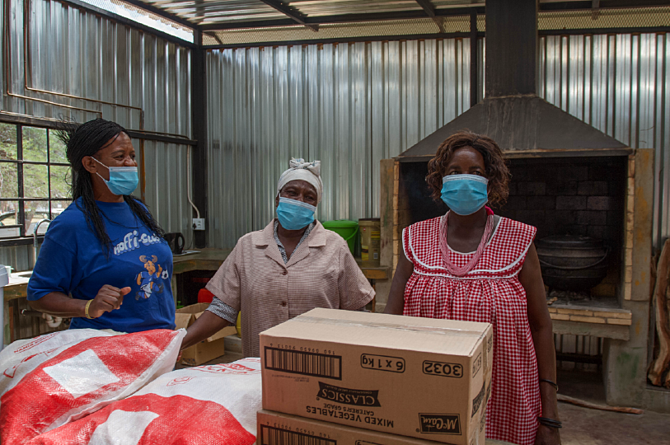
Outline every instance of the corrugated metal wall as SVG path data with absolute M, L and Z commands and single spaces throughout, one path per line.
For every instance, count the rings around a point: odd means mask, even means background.
M 139 129 L 139 112 L 120 107 L 102 106 L 89 101 L 63 98 L 24 90 L 24 26 L 28 26 L 32 67 L 32 87 L 117 103 L 141 107 L 145 114 L 145 129 L 155 131 L 191 136 L 190 63 L 191 53 L 189 49 L 56 1 L 35 0 L 31 2 L 28 24 L 24 21 L 23 0 L 11 0 L 12 13 L 10 30 L 12 93 L 36 97 L 83 108 L 101 110 L 104 118 L 115 121 L 129 129 Z M 186 195 L 186 146 L 146 141 L 145 146 L 145 159 L 139 159 L 145 166 L 146 200 L 154 216 L 166 231 L 180 231 L 185 234 L 187 246 L 192 241 L 191 212 Z M 70 116 L 68 110 L 4 95 L 5 81 L 1 78 L 2 110 L 39 117 Z M 0 248 L 0 263 L 7 263 L 19 270 L 30 268 L 32 247 Z M 72 117 L 81 122 L 97 117 L 95 113 L 73 112 Z M 0 23 L 3 27 L 3 52 L 6 44 L 4 33 L 4 2 Z M 136 150 L 139 156 L 139 141 L 133 140 Z
M 379 216 L 379 160 L 395 156 L 469 108 L 470 43 L 468 39 L 311 45 L 286 47 L 216 50 L 207 54 L 209 145 L 208 149 L 210 225 L 209 245 L 213 247 L 232 247 L 240 236 L 249 231 L 264 227 L 273 216 L 277 180 L 292 156 L 321 160 L 324 195 L 316 215 L 319 220 L 354 219 Z
M 323 220 L 379 216 L 379 160 L 395 156 L 469 108 L 469 39 L 438 40 L 319 45 L 210 51 L 207 58 L 209 139 L 209 201 L 212 228 L 208 244 L 214 247 L 232 247 L 239 236 L 264 226 L 272 216 L 276 180 L 292 155 L 321 160 L 325 192 L 316 217 Z M 657 177 L 655 242 L 670 235 L 670 178 L 666 173 L 670 167 L 670 51 L 670 35 L 643 34 L 639 35 L 550 36 L 540 38 L 540 96 L 634 148 L 653 147 L 657 149 Z M 479 68 L 483 67 L 483 53 L 480 49 Z
M 322 220 L 379 216 L 379 160 L 395 156 L 469 108 L 469 39 L 438 40 L 315 45 L 209 51 L 207 57 L 208 88 L 210 247 L 231 247 L 241 234 L 263 227 L 272 216 L 276 180 L 292 155 L 321 160 L 325 190 L 317 215 Z M 141 106 L 145 111 L 145 129 L 190 135 L 190 50 L 57 2 L 40 0 L 31 2 L 30 27 L 33 87 Z M 664 174 L 670 167 L 670 107 L 670 35 L 643 34 L 639 35 L 547 37 L 540 38 L 540 96 L 633 147 L 657 148 L 656 240 L 670 235 L 670 178 Z M 167 231 L 182 231 L 191 242 L 190 211 L 186 198 L 186 146 L 146 142 L 146 199 L 156 217 Z M 87 108 L 99 109 L 95 103 L 24 92 L 23 76 L 23 1 L 13 0 L 11 36 L 12 91 Z M 67 110 L 3 96 L 3 110 L 43 117 L 57 117 Z M 139 126 L 139 114 L 120 107 L 103 106 L 103 115 L 133 129 Z M 0 249 L 0 261 L 26 269 L 32 248 Z M 80 122 L 96 115 L 79 113 L 74 115 Z

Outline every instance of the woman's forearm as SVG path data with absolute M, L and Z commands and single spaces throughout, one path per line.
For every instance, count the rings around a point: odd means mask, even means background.
M 87 301 L 72 298 L 65 294 L 60 292 L 51 292 L 38 300 L 28 301 L 31 308 L 38 311 L 65 318 L 81 317 L 85 317 L 85 308 Z
M 399 256 L 399 261 L 396 268 L 384 313 L 391 314 L 402 315 L 404 308 L 404 293 L 406 284 L 413 272 L 413 264 L 403 254 Z
M 181 350 L 198 343 L 214 334 L 223 328 L 232 324 L 228 321 L 222 318 L 210 311 L 205 311 L 192 325 L 187 328 L 187 334 L 182 341 Z
M 555 350 L 551 325 L 546 325 L 536 330 L 531 330 L 538 364 L 538 374 L 540 380 L 545 379 L 556 383 L 556 371 Z M 540 388 L 543 417 L 558 419 L 557 398 L 557 391 L 551 384 L 540 381 Z

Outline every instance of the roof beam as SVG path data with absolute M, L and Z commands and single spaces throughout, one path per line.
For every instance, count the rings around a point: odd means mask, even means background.
M 193 29 L 197 29 L 198 25 L 187 20 L 183 18 L 164 9 L 156 7 L 150 4 L 140 0 L 122 0 L 125 2 L 133 5 L 137 7 L 160 16 L 189 28 Z
M 285 5 L 280 1 L 274 0 L 259 0 L 262 2 L 278 11 L 282 13 L 294 21 L 310 29 L 315 32 L 318 32 L 318 24 L 309 24 L 306 22 L 307 16 L 296 10 L 296 9 L 289 6 Z
M 420 19 L 427 17 L 424 11 L 413 10 L 415 11 L 405 11 L 382 13 L 350 14 L 346 14 L 329 16 L 323 16 L 312 18 L 306 17 L 304 20 L 307 25 L 318 25 L 344 23 L 349 23 L 391 20 Z M 274 20 L 252 21 L 233 23 L 213 23 L 200 25 L 202 30 L 220 30 L 243 29 L 286 26 L 294 24 L 291 20 Z M 485 7 L 469 7 L 467 8 L 448 8 L 434 11 L 437 17 L 468 16 L 473 12 L 480 14 L 484 13 Z
M 602 0 L 597 2 L 599 8 L 605 9 L 610 8 L 634 8 L 643 7 L 666 6 L 670 5 L 670 1 L 666 0 Z M 558 11 L 583 10 L 592 9 L 595 2 L 594 0 L 570 0 L 569 1 L 551 2 L 547 3 L 541 2 L 539 5 L 539 11 Z
M 176 44 L 190 48 L 197 47 L 192 43 L 164 32 L 127 18 L 97 7 L 89 3 L 84 3 L 79 0 L 56 0 L 57 2 L 68 4 L 74 7 L 111 20 L 129 27 L 140 30 L 159 37 Z M 195 26 L 191 24 L 188 27 L 192 29 Z
M 435 22 L 439 29 L 439 33 L 446 33 L 443 25 L 444 20 L 442 17 L 438 17 L 435 12 L 435 9 L 429 0 L 415 0 L 422 8 L 427 15 L 432 18 L 434 22 Z
M 219 45 L 224 45 L 223 41 L 222 41 L 216 33 L 217 32 L 205 32 L 207 33 L 202 33 L 207 35 L 213 38 L 217 41 Z

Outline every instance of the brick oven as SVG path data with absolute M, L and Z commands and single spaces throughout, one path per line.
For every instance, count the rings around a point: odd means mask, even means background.
M 653 150 L 633 150 L 624 148 L 609 152 L 597 151 L 589 156 L 570 157 L 567 152 L 550 153 L 515 152 L 509 150 L 505 152 L 512 175 L 509 198 L 504 207 L 493 209 L 500 214 L 538 227 L 537 239 L 562 234 L 582 235 L 602 240 L 609 250 L 606 277 L 586 295 L 548 291 L 548 297 L 559 296 L 549 307 L 556 334 L 587 335 L 606 339 L 606 350 L 610 340 L 630 342 L 634 311 L 624 308 L 626 301 L 649 301 L 651 250 L 651 204 L 653 196 Z M 405 159 L 401 157 L 383 161 L 382 176 L 383 187 L 387 192 L 382 194 L 382 263 L 395 268 L 402 249 L 400 238 L 402 229 L 415 222 L 442 215 L 449 209 L 442 203 L 433 201 L 424 178 L 427 173 L 427 159 Z
M 402 229 L 415 222 L 442 215 L 448 210 L 445 204 L 433 202 L 426 182 L 427 164 L 442 141 L 456 132 L 465 129 L 492 137 L 504 151 L 512 176 L 509 199 L 505 205 L 495 210 L 499 214 L 536 226 L 538 231 L 536 240 L 557 235 L 587 236 L 601 241 L 608 251 L 604 279 L 586 292 L 568 292 L 547 288 L 554 333 L 591 336 L 603 339 L 603 373 L 608 403 L 643 406 L 648 404 L 649 395 L 646 386 L 646 372 L 649 350 L 649 313 L 654 175 L 652 149 L 632 149 L 536 96 L 537 18 L 537 2 L 530 0 L 501 0 L 486 3 L 486 60 L 485 99 L 396 158 L 381 161 L 382 194 L 381 199 L 381 262 L 394 270 L 402 250 L 400 239 Z

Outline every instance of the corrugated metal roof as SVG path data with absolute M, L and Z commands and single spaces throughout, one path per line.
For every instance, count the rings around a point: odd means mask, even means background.
M 120 3 L 124 1 L 137 5 L 147 5 L 156 12 L 163 11 L 174 18 L 180 19 L 197 26 L 220 26 L 224 28 L 257 23 L 267 27 L 269 22 L 283 22 L 280 27 L 297 23 L 290 16 L 305 19 L 309 24 L 318 23 L 322 17 L 339 23 L 345 22 L 349 16 L 355 21 L 366 20 L 383 20 L 448 16 L 456 9 L 479 8 L 482 14 L 485 4 L 485 0 L 296 0 L 292 1 L 270 0 L 111 0 Z M 577 7 L 583 8 L 584 2 L 579 0 L 539 0 L 545 12 L 558 11 L 569 12 Z M 615 8 L 662 6 L 652 2 L 641 2 L 637 0 L 617 1 Z M 600 8 L 604 5 L 608 6 L 608 1 L 593 10 L 596 15 L 613 7 Z
M 143 3 L 153 6 L 197 25 L 226 24 L 288 19 L 288 16 L 261 0 L 186 0 L 182 1 L 160 0 L 138 0 L 133 3 Z M 415 0 L 309 0 L 283 1 L 278 0 L 274 3 L 280 4 L 300 16 L 310 18 L 383 14 L 401 14 L 405 13 L 428 17 L 420 3 Z M 435 10 L 469 7 L 484 7 L 484 0 L 433 0 L 429 2 Z
M 160 0 L 156 1 L 152 0 L 143 0 L 143 2 L 157 7 L 188 21 L 198 25 L 214 23 L 222 23 L 240 21 L 251 21 L 276 19 L 277 20 L 287 18 L 284 14 L 258 0 L 216 0 L 178 1 Z
M 292 1 L 264 0 L 99 0 L 133 4 L 135 8 L 147 8 L 149 14 L 162 14 L 166 19 L 191 26 L 202 31 L 202 44 L 207 47 L 237 47 L 245 44 L 266 46 L 283 42 L 315 43 L 319 41 L 332 42 L 344 39 L 382 38 L 401 39 L 406 36 L 414 38 L 451 37 L 469 37 L 471 12 L 478 14 L 477 31 L 485 31 L 484 17 L 485 1 L 481 0 L 298 0 Z M 668 9 L 645 1 L 625 0 L 617 1 L 616 7 L 584 8 L 584 3 L 577 0 L 540 0 L 539 30 L 553 30 L 639 28 L 666 28 Z

